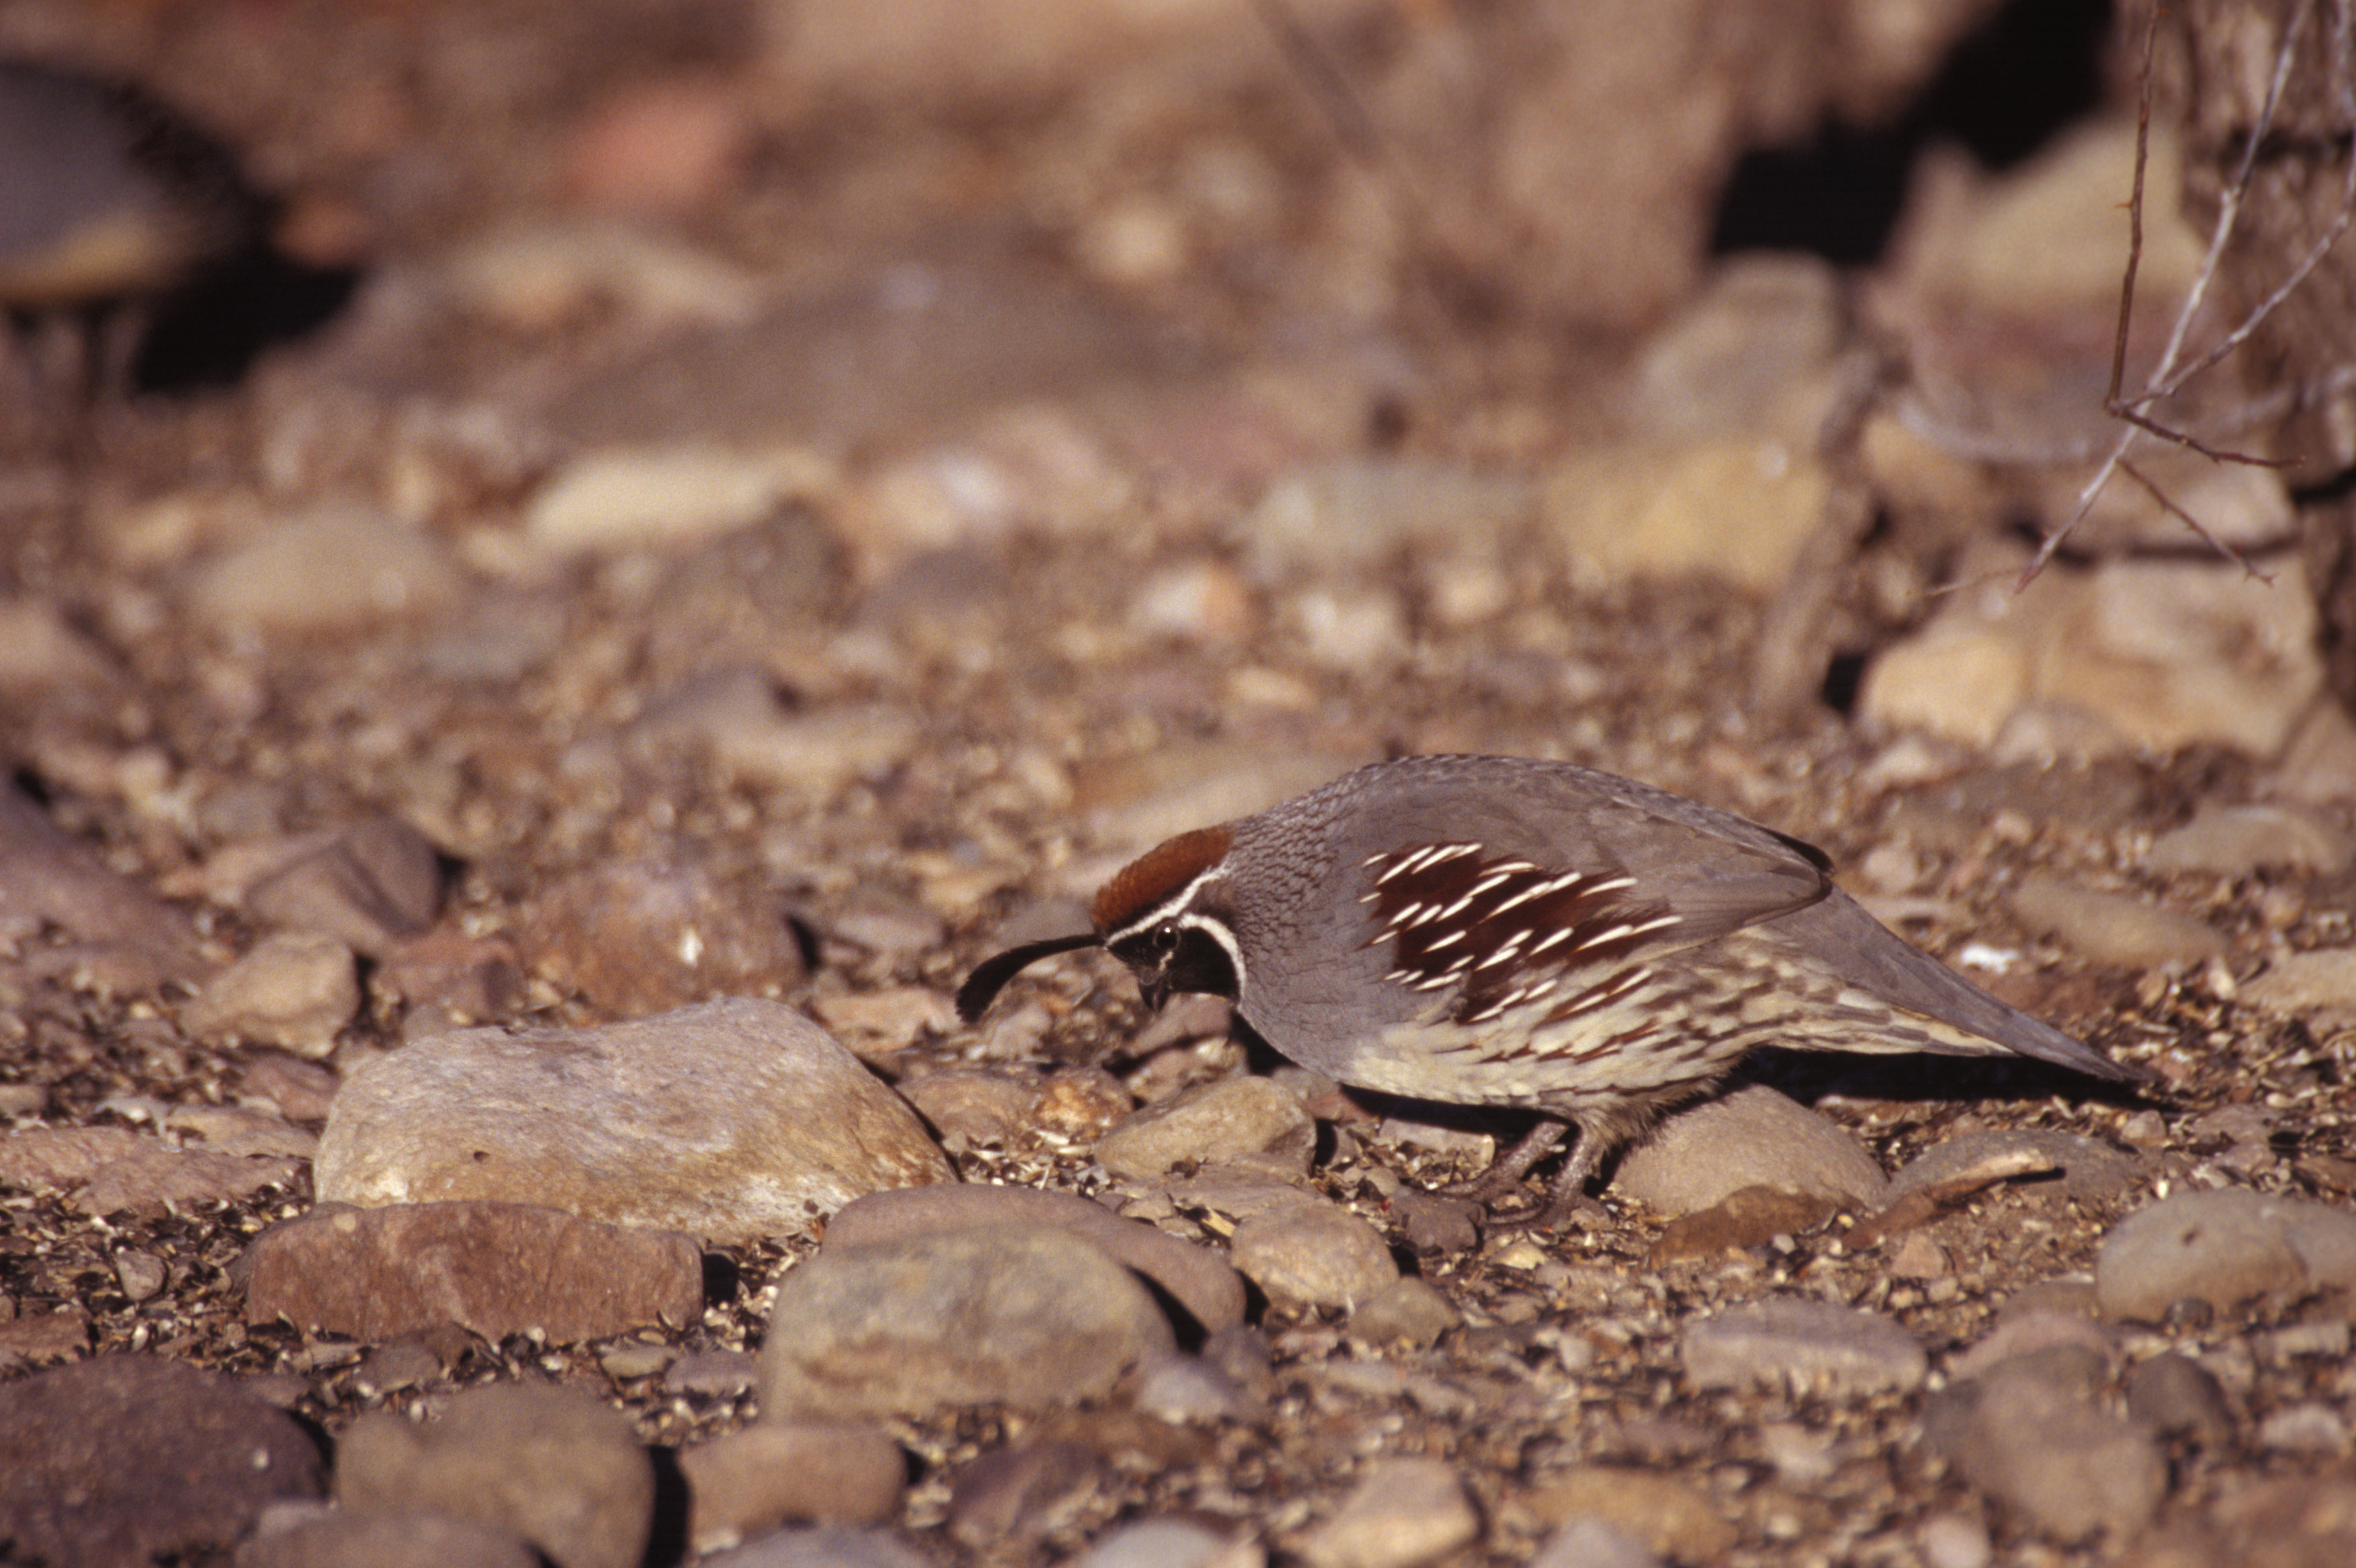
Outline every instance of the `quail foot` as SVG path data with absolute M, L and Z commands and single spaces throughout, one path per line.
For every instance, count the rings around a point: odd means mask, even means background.
M 1526 1108 L 1540 1120 L 1471 1190 L 1491 1203 L 1512 1191 L 1573 1125 L 1580 1136 L 1551 1189 L 1555 1210 L 1578 1203 L 1599 1162 L 1676 1103 L 1705 1092 L 1756 1047 L 2033 1058 L 2108 1081 L 2138 1075 L 1980 990 L 1883 927 L 1832 882 L 1828 859 L 1815 848 L 1737 816 L 1626 779 L 1568 764 L 1489 757 L 1423 757 L 1374 764 L 1267 811 L 1173 837 L 1118 872 L 1094 899 L 1091 931 L 1017 946 L 980 964 L 958 993 L 959 1014 L 975 1021 L 1014 973 L 1043 956 L 1100 945 L 1132 969 L 1150 1006 L 1180 991 L 1222 995 L 1269 1045 L 1292 1060 L 1351 1086 L 1426 1100 Z

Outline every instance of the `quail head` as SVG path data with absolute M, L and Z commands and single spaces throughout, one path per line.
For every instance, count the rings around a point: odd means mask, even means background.
M 1622 778 L 1567 764 L 1485 757 L 1425 757 L 1371 765 L 1270 811 L 1172 838 L 1119 872 L 1094 899 L 1091 931 L 1012 948 L 979 966 L 958 993 L 960 1015 L 974 1021 L 1017 971 L 1047 954 L 1101 945 L 1132 968 L 1151 1005 L 1179 991 L 1223 995 L 1276 1051 L 1348 1085 L 1432 1101 L 1520 1107 L 1538 1113 L 1537 1125 L 1469 1190 L 1494 1202 L 1576 1125 L 1580 1136 L 1552 1189 L 1557 1206 L 1576 1201 L 1599 1161 L 1670 1105 L 1707 1090 L 1755 1047 L 2029 1057 L 2111 1081 L 2136 1076 L 2075 1040 L 1995 999 L 1887 929 L 1832 883 L 1827 858 L 1811 846 L 1719 810 Z

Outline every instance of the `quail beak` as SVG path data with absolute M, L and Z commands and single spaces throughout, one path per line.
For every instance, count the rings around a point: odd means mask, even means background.
M 1139 981 L 1141 998 L 1148 1011 L 1157 1015 L 1162 1011 L 1171 993 L 1171 987 L 1166 978 L 1158 975 L 1151 979 L 1141 976 Z

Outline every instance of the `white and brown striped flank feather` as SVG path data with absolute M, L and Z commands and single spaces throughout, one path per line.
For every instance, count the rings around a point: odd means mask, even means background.
M 1357 901 L 1371 908 L 1369 948 L 1392 943 L 1391 966 L 1383 977 L 1414 991 L 1454 998 L 1444 1015 L 1456 1024 L 1476 1026 L 1514 1012 L 1528 1029 L 1561 1023 L 1627 993 L 1642 978 L 1629 961 L 1649 938 L 1679 926 L 1682 918 L 1660 902 L 1637 896 L 1633 875 L 1551 870 L 1519 856 L 1486 854 L 1479 844 L 1462 843 L 1416 846 L 1367 857 L 1372 884 Z

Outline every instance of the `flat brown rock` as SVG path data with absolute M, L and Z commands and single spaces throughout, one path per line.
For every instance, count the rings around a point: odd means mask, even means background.
M 518 935 L 526 965 L 614 1015 L 654 1015 L 723 993 L 791 983 L 801 976 L 801 950 L 773 897 L 715 878 L 700 868 L 638 860 L 594 867 L 554 883 L 538 898 Z
M 139 950 L 156 972 L 170 978 L 193 979 L 207 970 L 193 927 L 179 911 L 115 870 L 57 826 L 23 792 L 12 787 L 0 787 L 0 938 L 12 940 L 53 926 L 86 940 Z
M 35 1191 L 71 1190 L 70 1206 L 81 1213 L 98 1215 L 124 1211 L 156 1216 L 174 1207 L 241 1198 L 264 1187 L 291 1182 L 300 1175 L 304 1162 L 289 1156 L 250 1158 L 207 1151 L 173 1149 L 155 1137 L 116 1127 L 29 1128 L 0 1136 L 0 1185 Z
M 0 1386 L 0 1537 L 8 1561 L 102 1568 L 143 1568 L 161 1559 L 205 1560 L 245 1535 L 264 1506 L 278 1499 L 318 1497 L 324 1487 L 320 1452 L 297 1423 L 230 1379 L 160 1357 L 107 1356 Z
M 654 1469 L 625 1419 L 580 1389 L 541 1384 L 477 1387 L 456 1395 L 437 1420 L 415 1423 L 390 1411 L 372 1412 L 349 1427 L 337 1449 L 337 1499 L 348 1515 L 414 1512 L 440 1513 L 522 1535 L 558 1568 L 635 1568 L 644 1553 L 655 1502 Z
M 636 1230 L 588 1221 L 557 1210 L 521 1205 L 476 1202 L 399 1206 L 364 1210 L 331 1204 L 263 1232 L 243 1255 L 247 1321 L 258 1323 L 283 1317 L 299 1326 L 379 1343 L 453 1321 L 490 1341 L 535 1326 L 554 1342 L 570 1343 L 659 1325 L 681 1326 L 698 1318 L 703 1305 L 701 1251 L 692 1238 L 675 1231 Z
M 397 942 L 424 930 L 435 916 L 442 895 L 442 876 L 435 849 L 417 830 L 395 817 L 377 816 L 343 829 L 314 850 L 256 884 L 246 895 L 246 905 L 257 915 L 290 929 L 330 936 L 366 956 L 380 957 Z

